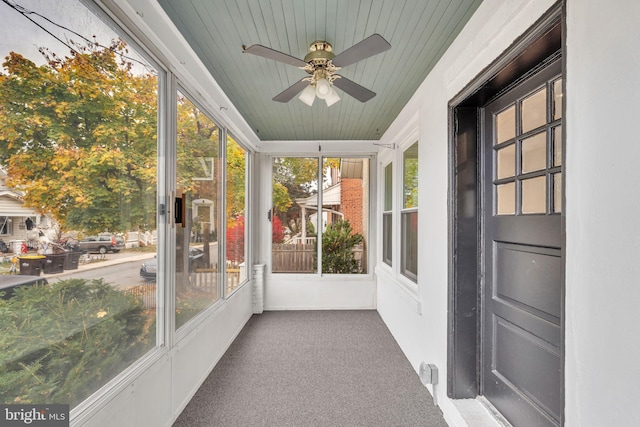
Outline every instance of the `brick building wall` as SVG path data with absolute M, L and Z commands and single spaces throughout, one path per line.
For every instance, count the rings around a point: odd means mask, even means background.
M 340 183 L 341 185 L 341 204 L 340 209 L 344 215 L 344 219 L 348 221 L 351 225 L 353 233 L 359 233 L 364 234 L 363 223 L 363 190 L 362 179 L 358 178 L 342 178 Z

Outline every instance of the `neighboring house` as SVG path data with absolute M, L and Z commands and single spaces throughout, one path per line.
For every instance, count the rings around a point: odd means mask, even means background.
M 38 236 L 36 227 L 43 226 L 48 226 L 49 221 L 43 216 L 37 213 L 35 209 L 26 207 L 25 208 L 21 192 L 13 190 L 6 186 L 5 182 L 7 175 L 5 171 L 0 169 L 0 238 L 7 244 L 18 241 L 25 241 L 31 246 L 35 246 Z
M 365 227 L 368 222 L 368 196 L 363 193 L 363 188 L 368 188 L 368 182 L 364 184 L 368 179 L 368 174 L 362 172 L 370 167 L 367 159 L 341 159 L 340 170 L 332 168 L 329 172 L 333 184 L 322 191 L 322 228 L 325 232 L 328 225 L 341 219 L 348 221 L 351 225 L 354 233 L 360 233 L 367 237 Z M 296 203 L 301 207 L 301 218 L 306 218 L 309 211 L 314 212 L 308 216 L 310 223 L 317 224 L 318 199 L 316 195 L 305 198 L 296 199 Z M 302 241 L 306 241 L 307 236 L 306 221 L 302 222 Z

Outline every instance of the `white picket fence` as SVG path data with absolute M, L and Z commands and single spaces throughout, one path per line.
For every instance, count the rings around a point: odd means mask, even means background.
M 125 244 L 126 248 L 138 247 L 142 246 L 157 245 L 157 229 L 152 231 L 141 232 L 135 231 L 130 231 L 126 233 Z

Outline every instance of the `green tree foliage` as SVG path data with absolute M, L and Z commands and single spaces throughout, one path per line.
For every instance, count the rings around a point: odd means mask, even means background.
M 362 235 L 358 233 L 354 233 L 349 222 L 345 220 L 340 220 L 336 222 L 328 225 L 326 230 L 322 236 L 322 272 L 332 274 L 346 274 L 361 273 L 361 269 L 356 259 L 353 251 L 356 246 L 362 243 L 364 239 Z
M 48 285 L 19 288 L 8 300 L 0 299 L 0 402 L 5 404 L 20 403 L 68 403 L 73 407 L 110 380 L 154 345 L 153 336 L 145 326 L 147 320 L 137 299 L 118 290 L 101 280 L 69 279 Z
M 240 216 L 244 215 L 245 211 L 245 197 L 246 175 L 246 152 L 237 142 L 228 136 L 226 148 L 226 206 L 227 222 L 233 221 Z
M 128 48 L 122 40 L 116 40 L 107 49 L 95 44 L 75 45 L 69 56 L 60 58 L 41 49 L 47 63 L 39 67 L 14 51 L 6 57 L 0 79 L 0 163 L 8 171 L 7 185 L 25 192 L 24 202 L 28 206 L 53 215 L 63 228 L 90 232 L 126 230 L 144 224 L 155 227 L 155 205 L 157 142 L 157 77 L 152 73 L 133 73 L 131 63 L 121 60 Z
M 300 158 L 285 157 L 281 158 L 275 158 L 273 164 L 273 172 L 274 206 L 279 213 L 284 213 L 293 206 L 293 201 L 297 198 L 307 197 L 316 192 L 317 188 L 318 161 L 314 158 Z
M 403 202 L 404 208 L 413 208 L 418 207 L 418 176 L 419 172 L 418 165 L 418 143 L 414 143 L 410 148 L 405 151 L 404 156 L 404 172 L 403 170 L 404 177 L 403 188 L 404 186 Z
M 209 195 L 205 198 L 209 198 L 215 194 L 220 172 L 219 155 L 219 127 L 187 97 L 179 93 L 177 106 L 178 112 L 177 147 L 177 174 L 178 186 L 184 193 L 192 193 L 196 199 L 201 195 Z

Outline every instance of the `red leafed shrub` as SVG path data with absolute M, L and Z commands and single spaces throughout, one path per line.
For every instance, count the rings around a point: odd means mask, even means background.
M 244 216 L 240 216 L 232 220 L 231 220 L 227 227 L 226 236 L 226 259 L 231 262 L 240 263 L 244 261 L 245 240 L 244 235 L 245 225 Z
M 244 261 L 245 235 L 245 221 L 244 216 L 239 216 L 229 222 L 226 232 L 226 259 L 231 262 L 240 263 Z M 277 216 L 273 216 L 272 221 L 272 243 L 282 243 L 285 235 L 284 233 L 285 229 L 281 221 Z
M 282 223 L 278 216 L 273 215 L 272 220 L 272 243 L 282 243 L 284 239 L 285 233 L 284 235 L 285 228 Z

